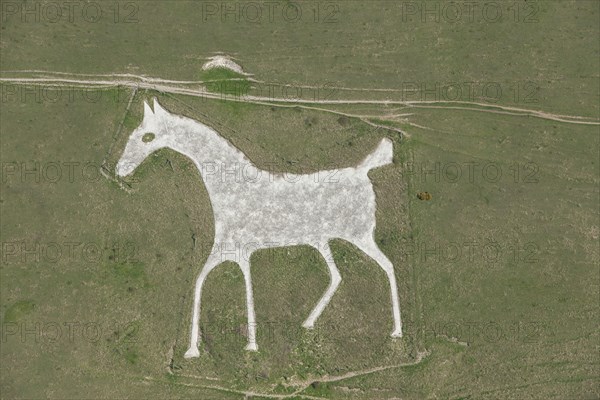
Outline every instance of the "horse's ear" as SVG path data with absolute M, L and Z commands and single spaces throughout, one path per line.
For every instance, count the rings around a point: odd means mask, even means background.
M 144 112 L 143 119 L 145 119 L 154 115 L 154 113 L 147 102 L 145 100 L 144 102 Z
M 167 112 L 158 102 L 155 96 L 153 99 L 153 103 L 154 111 L 155 113 L 160 112 L 167 113 Z

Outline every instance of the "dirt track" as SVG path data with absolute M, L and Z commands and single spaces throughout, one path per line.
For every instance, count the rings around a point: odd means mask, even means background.
M 175 81 L 129 74 L 102 74 L 98 75 L 84 74 L 74 74 L 34 70 L 3 71 L 3 74 L 21 74 L 21 77 L 0 77 L 0 82 L 49 87 L 65 87 L 96 88 L 125 87 L 154 90 L 161 92 L 250 103 L 283 106 L 290 103 L 300 107 L 309 107 L 302 105 L 319 104 L 370 104 L 393 105 L 420 108 L 433 108 L 456 109 L 499 114 L 522 116 L 527 116 L 566 123 L 586 125 L 600 125 L 600 121 L 589 118 L 579 116 L 555 114 L 542 111 L 508 106 L 502 106 L 478 102 L 456 101 L 409 101 L 387 100 L 352 100 L 334 99 L 310 100 L 256 96 L 226 96 L 222 94 L 210 92 L 203 87 L 204 81 Z M 352 90 L 364 90 L 360 89 L 329 87 L 327 89 Z M 263 82 L 250 79 L 251 81 L 259 83 Z M 322 108 L 323 111 L 336 112 Z M 37 75 L 28 77 L 22 75 Z

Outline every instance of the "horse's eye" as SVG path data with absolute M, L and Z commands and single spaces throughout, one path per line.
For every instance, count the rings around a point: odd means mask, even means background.
M 146 143 L 153 141 L 155 137 L 155 135 L 156 134 L 148 132 L 150 133 L 145 133 L 142 138 L 142 141 Z

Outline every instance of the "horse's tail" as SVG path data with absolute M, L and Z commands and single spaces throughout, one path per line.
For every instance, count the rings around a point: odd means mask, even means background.
M 375 150 L 370 154 L 359 164 L 358 169 L 360 169 L 368 171 L 372 169 L 392 163 L 393 157 L 393 144 L 391 140 L 385 137 L 379 144 Z

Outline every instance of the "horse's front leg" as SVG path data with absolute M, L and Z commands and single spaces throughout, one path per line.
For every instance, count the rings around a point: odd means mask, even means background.
M 214 256 L 212 251 L 208 259 L 197 278 L 195 288 L 191 330 L 190 345 L 184 356 L 186 358 L 199 357 L 198 342 L 200 338 L 199 330 L 200 312 L 200 308 L 202 287 L 209 272 L 219 264 L 219 258 Z
M 250 256 L 247 260 L 240 260 L 239 264 L 245 279 L 247 311 L 247 323 L 248 343 L 245 350 L 253 351 L 257 351 L 258 349 L 256 341 L 256 323 L 254 307 L 253 292 L 249 260 Z

